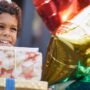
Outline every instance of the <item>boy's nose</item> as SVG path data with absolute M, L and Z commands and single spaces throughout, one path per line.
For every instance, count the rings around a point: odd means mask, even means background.
M 10 34 L 9 30 L 4 30 L 3 35 L 3 36 L 7 37 L 11 35 Z

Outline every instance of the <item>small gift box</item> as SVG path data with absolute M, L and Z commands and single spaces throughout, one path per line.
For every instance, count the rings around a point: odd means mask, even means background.
M 3 78 L 9 78 L 7 77 L 11 78 L 24 79 L 36 80 L 40 80 L 41 79 L 42 67 L 42 52 L 41 54 L 38 50 L 38 48 L 33 48 L 17 47 L 12 47 L 0 46 L 0 77 Z
M 48 83 L 43 81 L 21 80 L 21 79 L 15 79 L 15 80 L 13 79 L 11 80 L 11 79 L 0 79 L 0 90 L 48 90 Z M 11 82 L 13 82 L 11 83 Z M 14 81 L 13 80 L 14 80 Z M 12 86 L 11 86 L 12 85 Z

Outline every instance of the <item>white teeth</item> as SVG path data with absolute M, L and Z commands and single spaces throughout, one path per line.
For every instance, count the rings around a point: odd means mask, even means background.
M 10 42 L 6 41 L 1 41 L 1 43 L 9 44 L 8 43 Z
M 6 41 L 1 41 L 4 43 L 9 43 Z
M 0 40 L 0 45 L 11 46 L 11 43 L 10 45 L 9 41 L 4 40 Z

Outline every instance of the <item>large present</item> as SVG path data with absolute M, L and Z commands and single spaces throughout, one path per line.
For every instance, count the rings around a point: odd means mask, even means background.
M 10 78 L 25 79 L 35 80 L 39 80 L 41 79 L 42 67 L 42 53 L 39 52 L 38 48 L 33 48 L 17 47 L 12 47 L 0 46 L 0 78 Z
M 76 16 L 71 20 L 62 24 L 58 29 L 55 35 L 52 35 L 51 41 L 50 41 L 48 49 L 47 48 L 46 62 L 44 66 L 43 72 L 42 75 L 42 80 L 48 81 L 49 83 L 49 85 L 59 83 L 66 82 L 70 80 L 82 80 L 84 82 L 90 82 L 90 50 L 90 5 L 84 9 Z
M 48 83 L 43 81 L 39 81 L 27 80 L 15 79 L 15 81 L 11 83 L 10 81 L 11 81 L 10 79 L 7 83 L 7 79 L 0 79 L 0 90 L 47 90 L 48 88 Z

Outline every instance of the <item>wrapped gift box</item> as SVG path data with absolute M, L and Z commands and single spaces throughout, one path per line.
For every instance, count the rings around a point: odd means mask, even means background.
M 46 82 L 41 81 L 37 81 L 27 80 L 15 79 L 15 90 L 47 90 L 48 88 L 48 83 Z M 6 84 L 6 80 L 4 79 L 0 79 L 0 90 L 5 90 Z
M 41 79 L 42 67 L 42 53 L 39 52 L 38 48 L 33 48 L 17 47 L 12 47 L 0 46 L 0 77 L 2 78 L 6 78 L 10 77 L 8 78 L 26 79 L 35 80 L 39 80 Z

